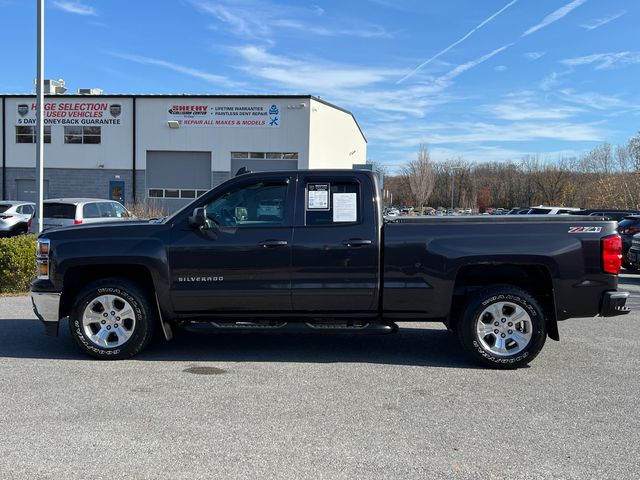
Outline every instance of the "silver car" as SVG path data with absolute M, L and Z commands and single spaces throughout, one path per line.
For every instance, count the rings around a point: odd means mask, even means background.
M 111 221 L 124 220 L 128 220 L 135 218 L 123 205 L 116 201 L 103 199 L 83 198 L 62 198 L 58 199 L 48 199 L 43 202 L 43 230 L 55 227 Z
M 30 202 L 16 201 L 0 201 L 0 237 L 7 237 L 27 233 L 29 229 L 29 224 L 35 211 L 35 204 Z

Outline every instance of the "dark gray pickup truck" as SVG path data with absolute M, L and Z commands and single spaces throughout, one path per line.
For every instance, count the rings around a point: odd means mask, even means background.
M 557 322 L 572 317 L 614 316 L 629 312 L 625 305 L 628 293 L 617 290 L 622 248 L 615 222 L 581 216 L 525 216 L 382 219 L 380 193 L 375 175 L 365 172 L 344 170 L 253 173 L 240 175 L 213 189 L 170 217 L 150 222 L 136 221 L 52 229 L 39 236 L 37 258 L 39 278 L 31 284 L 34 308 L 49 334 L 57 335 L 59 321 L 68 316 L 71 334 L 83 351 L 99 359 L 125 359 L 142 351 L 158 328 L 170 340 L 174 329 L 230 331 L 244 330 L 385 333 L 394 332 L 401 321 L 442 322 L 457 335 L 467 352 L 480 363 L 499 368 L 511 368 L 527 364 L 541 351 L 547 336 L 559 341 Z

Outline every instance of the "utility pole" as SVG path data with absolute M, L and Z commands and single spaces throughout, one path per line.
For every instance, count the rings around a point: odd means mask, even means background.
M 36 173 L 37 205 L 36 209 L 37 215 L 37 233 L 41 233 L 43 225 L 43 206 L 44 194 L 43 190 L 44 178 L 44 0 L 37 0 L 37 68 L 36 91 Z

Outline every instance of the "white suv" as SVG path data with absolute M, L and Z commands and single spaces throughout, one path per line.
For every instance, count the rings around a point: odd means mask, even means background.
M 29 229 L 29 225 L 35 211 L 35 204 L 31 202 L 11 201 L 0 201 L 0 237 L 7 237 L 27 233 Z
M 116 201 L 102 199 L 82 198 L 62 198 L 58 199 L 49 199 L 44 201 L 43 208 L 43 230 L 55 227 L 112 221 L 123 220 L 129 220 L 135 218 L 123 205 Z

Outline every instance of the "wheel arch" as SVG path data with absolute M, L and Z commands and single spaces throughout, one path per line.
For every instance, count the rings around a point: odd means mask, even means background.
M 62 293 L 60 304 L 60 317 L 64 317 L 70 315 L 73 304 L 76 297 L 87 284 L 102 279 L 115 277 L 124 278 L 133 282 L 141 288 L 149 297 L 149 301 L 157 310 L 159 318 L 163 318 L 157 301 L 156 290 L 151 273 L 148 268 L 143 265 L 129 264 L 107 264 L 90 265 L 70 267 L 65 273 L 63 283 L 64 287 Z
M 466 265 L 459 270 L 456 277 L 450 310 L 451 314 L 447 320 L 447 327 L 452 330 L 456 329 L 457 322 L 462 312 L 465 298 L 479 290 L 491 285 L 511 285 L 527 292 L 539 302 L 544 312 L 546 320 L 547 334 L 553 340 L 559 340 L 554 292 L 552 279 L 549 269 L 543 265 L 529 264 L 525 265 L 504 263 L 506 264 L 480 264 Z

